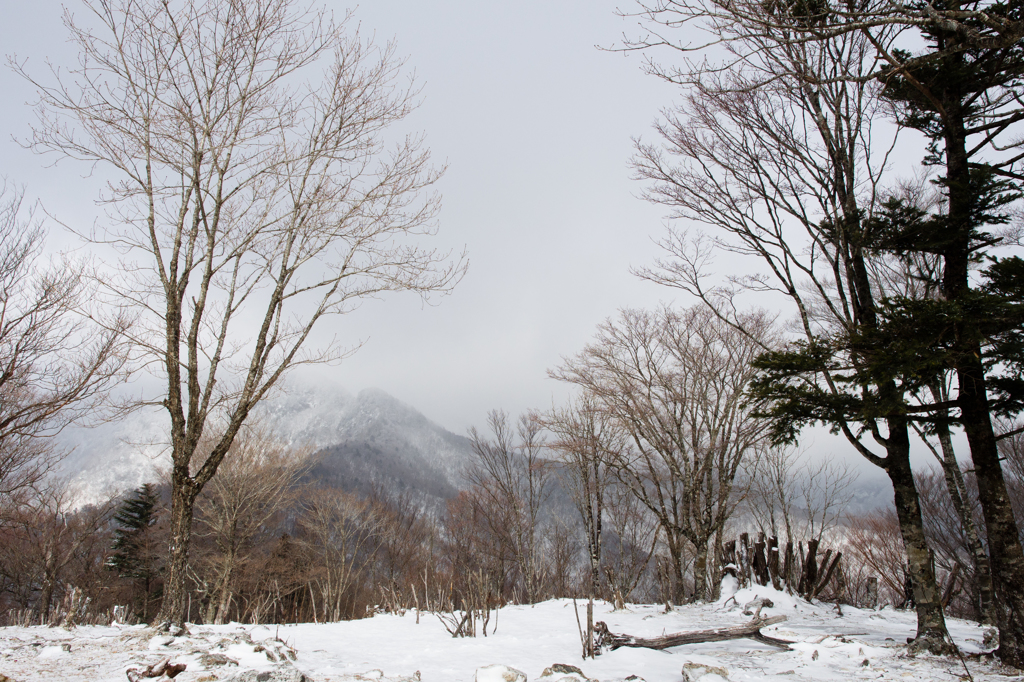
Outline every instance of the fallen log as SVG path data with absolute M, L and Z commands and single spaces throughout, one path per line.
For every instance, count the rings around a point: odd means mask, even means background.
M 642 638 L 624 634 L 611 633 L 604 622 L 597 622 L 594 627 L 597 638 L 597 646 L 602 649 L 606 647 L 612 650 L 622 647 L 645 648 L 660 650 L 687 644 L 703 643 L 748 638 L 763 644 L 786 650 L 790 649 L 790 642 L 765 635 L 760 632 L 761 628 L 780 623 L 787 619 L 784 614 L 770 617 L 756 616 L 746 624 L 707 630 L 671 634 L 653 638 Z

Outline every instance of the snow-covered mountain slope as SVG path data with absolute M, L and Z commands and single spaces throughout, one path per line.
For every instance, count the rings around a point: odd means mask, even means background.
M 454 434 L 433 423 L 412 407 L 377 389 L 366 389 L 354 397 L 337 389 L 303 388 L 267 404 L 265 414 L 266 422 L 280 438 L 293 445 L 310 444 L 318 449 L 318 463 L 311 472 L 311 476 L 330 485 L 366 493 L 376 484 L 396 493 L 407 492 L 422 500 L 431 499 L 435 501 L 455 495 L 463 482 L 463 472 L 472 455 L 469 439 Z
M 296 446 L 309 445 L 318 451 L 319 462 L 311 474 L 336 487 L 367 492 L 372 484 L 380 484 L 397 491 L 409 491 L 418 497 L 441 499 L 455 494 L 462 481 L 462 473 L 472 454 L 468 439 L 445 430 L 408 405 L 377 389 L 364 390 L 355 396 L 333 385 L 317 386 L 293 386 L 270 399 L 253 414 L 253 421 L 262 421 L 280 441 Z M 169 468 L 167 417 L 158 409 L 136 412 L 123 420 L 90 429 L 71 429 L 62 435 L 62 445 L 71 451 L 63 470 L 80 489 L 80 499 L 88 503 L 157 479 Z

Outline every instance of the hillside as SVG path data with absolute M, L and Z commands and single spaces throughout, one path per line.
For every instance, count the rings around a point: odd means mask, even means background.
M 462 481 L 462 472 L 472 456 L 469 440 L 433 423 L 412 407 L 379 390 L 367 389 L 354 396 L 334 386 L 301 386 L 282 393 L 266 403 L 254 417 L 262 421 L 284 442 L 296 446 L 308 444 L 317 449 L 319 462 L 310 475 L 346 489 L 367 492 L 374 483 L 424 499 L 438 500 L 454 495 Z M 60 439 L 70 453 L 64 464 L 64 472 L 81 488 L 81 498 L 87 503 L 158 479 L 170 464 L 164 431 L 166 419 L 158 410 L 140 411 L 123 420 L 90 429 L 69 429 Z

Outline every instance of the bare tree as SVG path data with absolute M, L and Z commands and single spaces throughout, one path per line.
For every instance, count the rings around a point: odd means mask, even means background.
M 443 530 L 442 560 L 440 570 L 442 583 L 447 582 L 450 587 L 446 590 L 439 590 L 437 601 L 443 602 L 450 598 L 454 603 L 472 601 L 471 595 L 478 586 L 473 584 L 477 576 L 485 574 L 492 592 L 506 598 L 504 588 L 509 579 L 514 561 L 507 539 L 492 527 L 491 521 L 501 519 L 498 513 L 488 514 L 488 506 L 482 490 L 463 490 L 454 498 L 448 500 L 442 524 Z
M 383 529 L 382 523 L 369 500 L 335 489 L 320 488 L 305 491 L 303 509 L 298 522 L 304 536 L 304 544 L 310 567 L 309 589 L 312 601 L 314 619 L 334 622 L 353 615 L 356 595 L 365 572 L 372 563 L 376 537 Z
M 618 452 L 624 445 L 625 433 L 599 406 L 593 397 L 584 393 L 578 400 L 545 416 L 543 424 L 554 436 L 549 446 L 559 457 L 565 468 L 567 488 L 582 521 L 589 559 L 590 575 L 589 595 L 593 598 L 601 595 L 601 548 L 606 491 L 613 478 L 606 467 L 610 452 Z
M 815 461 L 806 462 L 799 473 L 803 480 L 802 492 L 807 523 L 806 533 L 808 538 L 821 541 L 824 536 L 839 525 L 848 505 L 852 498 L 851 486 L 856 482 L 857 475 L 847 463 L 828 456 Z
M 470 437 L 477 460 L 466 473 L 476 493 L 473 497 L 495 538 L 507 548 L 518 572 L 523 591 L 522 598 L 525 603 L 533 603 L 537 600 L 542 579 L 540 511 L 550 491 L 551 464 L 541 456 L 544 448 L 541 419 L 535 412 L 521 415 L 515 427 L 510 424 L 507 413 L 494 409 L 487 417 L 493 440 L 486 438 L 474 428 L 470 428 Z
M 746 504 L 759 530 L 769 536 L 779 538 L 783 537 L 792 542 L 797 536 L 797 504 L 800 497 L 800 493 L 794 474 L 794 465 L 795 453 L 793 449 L 784 447 L 766 447 L 752 460 L 749 473 L 749 485 Z
M 906 560 L 906 553 L 902 545 L 903 538 L 900 529 L 900 522 L 895 511 L 890 508 L 877 510 L 867 514 L 855 516 L 848 519 L 848 535 L 846 545 L 847 555 L 853 560 L 848 564 L 866 567 L 870 575 L 880 580 L 883 593 L 893 606 L 903 606 L 913 597 L 913 593 L 907 590 L 909 579 Z
M 607 538 L 602 545 L 602 573 L 607 585 L 607 590 L 617 608 L 623 608 L 626 601 L 641 601 L 646 595 L 637 593 L 645 577 L 649 575 L 649 568 L 657 546 L 660 526 L 648 509 L 624 486 L 616 481 L 606 489 L 606 521 L 604 525 Z
M 427 511 L 409 490 L 398 494 L 389 491 L 376 484 L 371 492 L 370 500 L 381 523 L 381 530 L 376 539 L 378 546 L 375 551 L 376 561 L 374 575 L 377 587 L 384 593 L 383 605 L 393 610 L 407 608 L 422 596 L 424 603 L 429 595 L 425 594 L 426 587 L 419 589 L 419 583 L 426 581 L 425 574 L 433 568 L 434 551 L 437 545 L 436 529 Z
M 275 441 L 272 435 L 258 424 L 245 426 L 234 441 L 215 476 L 196 500 L 197 536 L 211 538 L 216 550 L 204 558 L 213 574 L 211 597 L 205 618 L 207 622 L 223 624 L 230 611 L 236 573 L 247 560 L 256 536 L 266 527 L 271 518 L 283 509 L 292 499 L 295 484 L 312 463 L 310 448 L 291 449 Z M 215 437 L 204 442 L 217 442 Z
M 105 390 L 118 380 L 125 358 L 119 345 L 124 318 L 111 322 L 105 331 L 87 320 L 89 294 L 81 265 L 69 261 L 45 263 L 42 253 L 45 231 L 23 207 L 24 193 L 4 182 L 0 189 L 0 512 L 22 500 L 15 499 L 44 479 L 64 454 L 47 439 L 72 422 L 94 411 Z
M 22 596 L 24 606 L 34 609 L 40 624 L 50 623 L 52 611 L 59 605 L 61 597 L 79 585 L 80 574 L 76 562 L 84 554 L 96 559 L 98 546 L 107 538 L 103 531 L 111 517 L 115 505 L 110 502 L 83 510 L 77 509 L 77 490 L 65 480 L 50 478 L 26 502 L 13 512 L 9 520 L 8 534 L 0 545 L 0 574 L 13 579 L 16 572 L 28 581 L 28 588 Z M 22 582 L 14 578 L 11 583 Z
M 16 66 L 39 90 L 39 116 L 30 143 L 33 149 L 90 163 L 110 178 L 102 200 L 109 209 L 109 223 L 91 238 L 125 254 L 103 283 L 112 300 L 140 314 L 144 323 L 134 336 L 148 368 L 166 379 L 166 391 L 153 401 L 167 410 L 170 423 L 172 498 L 169 574 L 160 619 L 181 622 L 185 607 L 185 576 L 195 498 L 212 478 L 250 412 L 295 364 L 339 361 L 347 352 L 335 343 L 313 350 L 304 347 L 323 318 L 348 311 L 358 300 L 390 291 L 445 292 L 462 276 L 464 262 L 418 246 L 410 239 L 431 234 L 439 200 L 427 191 L 438 178 L 420 136 L 408 136 L 388 146 L 388 130 L 413 110 L 416 91 L 403 81 L 393 45 L 378 47 L 295 0 L 174 0 L 84 0 L 90 21 L 82 23 L 67 9 L 64 24 L 80 55 L 78 65 L 41 79 Z M 209 420 L 217 415 L 221 437 L 208 451 L 196 452 Z
M 610 457 L 609 453 L 620 451 L 625 446 L 626 434 L 600 407 L 591 395 L 584 393 L 577 401 L 561 409 L 556 409 L 544 418 L 544 426 L 555 436 L 550 446 L 564 465 L 566 487 L 581 518 L 589 560 L 590 577 L 588 594 L 587 625 L 583 649 L 583 658 L 595 656 L 594 637 L 593 602 L 601 593 L 602 540 L 606 490 L 613 479 L 606 464 Z
M 551 373 L 553 377 L 581 386 L 628 433 L 633 446 L 610 454 L 609 462 L 617 478 L 659 519 L 674 567 L 674 602 L 683 603 L 684 543 L 695 546 L 694 599 L 705 599 L 709 593 L 707 581 L 710 539 L 721 530 L 738 502 L 735 488 L 737 473 L 744 457 L 765 437 L 765 425 L 752 418 L 744 392 L 755 371 L 750 363 L 756 355 L 772 343 L 771 319 L 762 314 L 746 314 L 743 319 L 750 337 L 720 321 L 702 306 L 677 312 L 666 308 L 655 312 L 624 310 L 619 319 L 600 325 L 596 341 Z

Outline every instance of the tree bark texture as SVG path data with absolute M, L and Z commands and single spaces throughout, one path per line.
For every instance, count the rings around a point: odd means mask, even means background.
M 918 620 L 917 631 L 913 647 L 926 649 L 935 653 L 946 653 L 951 649 L 945 642 L 946 627 L 941 605 L 941 595 L 934 573 L 925 534 L 919 498 L 909 460 L 909 441 L 906 423 L 901 420 L 889 419 L 890 430 L 885 469 L 893 485 L 896 509 L 908 564 L 908 568 Z

